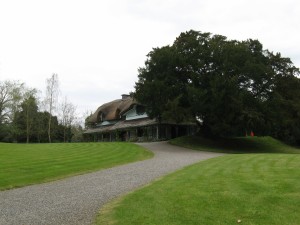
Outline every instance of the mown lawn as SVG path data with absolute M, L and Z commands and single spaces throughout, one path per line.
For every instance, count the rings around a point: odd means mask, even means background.
M 234 224 L 261 225 L 269 224 L 276 225 L 290 224 L 299 225 L 300 217 L 300 154 L 281 154 L 287 151 L 299 153 L 297 149 L 284 145 L 271 138 L 253 140 L 256 144 L 256 149 L 245 146 L 244 150 L 238 152 L 248 151 L 275 152 L 277 153 L 249 154 L 230 154 L 220 157 L 207 160 L 188 167 L 165 177 L 147 186 L 108 204 L 102 209 L 95 224 L 101 225 L 105 224 L 132 225 L 136 224 L 167 225 L 193 225 L 197 224 L 210 225 L 230 225 Z M 200 144 L 197 149 L 208 149 Z M 276 149 L 264 149 L 272 146 Z M 226 148 L 219 150 L 226 153 Z M 218 149 L 210 144 L 210 148 Z
M 132 143 L 85 143 L 37 144 L 12 144 L 0 143 L 0 190 L 8 189 L 63 178 L 69 176 L 85 173 L 126 163 L 146 159 L 152 157 L 154 154 L 148 151 L 143 148 Z

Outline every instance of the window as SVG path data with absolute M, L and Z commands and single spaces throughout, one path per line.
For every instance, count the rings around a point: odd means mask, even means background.
M 99 112 L 97 118 L 98 123 L 99 122 L 103 122 L 104 116 L 105 115 L 101 112 Z
M 145 107 L 140 105 L 137 105 L 136 108 L 136 113 L 139 115 L 141 115 L 145 113 Z

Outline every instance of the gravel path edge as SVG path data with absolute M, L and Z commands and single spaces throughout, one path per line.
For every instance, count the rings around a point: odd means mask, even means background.
M 140 143 L 138 144 L 150 150 L 155 154 L 153 158 L 107 169 L 64 179 L 47 183 L 39 184 L 0 192 L 0 224 L 3 225 L 55 225 L 60 224 L 69 225 L 87 225 L 93 223 L 101 207 L 112 200 L 129 192 L 131 192 L 148 184 L 161 177 L 184 167 L 203 160 L 223 155 L 222 153 L 203 152 L 191 150 L 169 144 L 166 142 L 153 142 L 149 143 Z

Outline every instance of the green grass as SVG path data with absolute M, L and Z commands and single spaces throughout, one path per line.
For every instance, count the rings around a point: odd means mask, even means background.
M 169 143 L 180 146 L 188 148 L 202 151 L 206 151 L 226 153 L 300 153 L 300 149 L 285 144 L 271 137 L 244 137 L 224 139 L 213 140 L 204 138 L 197 136 L 186 136 L 178 138 L 169 141 Z
M 158 225 L 193 225 L 197 224 L 210 225 L 227 225 L 238 224 L 237 220 L 241 220 L 241 224 L 250 225 L 263 225 L 267 224 L 278 225 L 290 224 L 298 225 L 300 220 L 300 155 L 284 154 L 234 154 L 207 160 L 191 166 L 170 175 L 107 205 L 103 208 L 97 219 L 97 225 L 108 224 L 137 225 L 145 224 Z
M 197 224 L 210 225 L 230 225 L 234 224 L 257 225 L 271 224 L 276 225 L 298 225 L 300 220 L 300 154 L 286 154 L 290 153 L 300 153 L 299 149 L 284 144 L 270 137 L 237 138 L 214 141 L 198 137 L 183 137 L 171 141 L 171 143 L 190 148 L 205 151 L 240 153 L 245 154 L 230 154 L 220 157 L 207 160 L 185 168 L 161 179 L 145 187 L 120 198 L 108 204 L 101 210 L 96 222 L 97 225 L 111 224 L 118 225 L 139 225 L 143 224 L 160 225 L 193 225 Z
M 143 148 L 132 143 L 118 143 L 89 143 L 45 144 L 12 144 L 0 143 L 0 190 L 8 189 L 38 183 L 59 179 L 70 176 L 85 173 L 115 166 L 152 157 L 154 155 Z

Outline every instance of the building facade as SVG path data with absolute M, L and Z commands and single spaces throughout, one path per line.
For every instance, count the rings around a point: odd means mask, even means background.
M 85 140 L 90 141 L 135 141 L 133 142 L 142 141 L 155 141 L 166 140 L 185 135 L 191 135 L 195 133 L 197 128 L 196 123 L 192 122 L 181 123 L 179 124 L 165 121 L 159 122 L 155 119 L 149 118 L 146 112 L 145 107 L 137 102 L 128 95 L 122 95 L 122 98 L 103 104 L 92 114 L 88 120 L 88 128 L 84 133 Z

